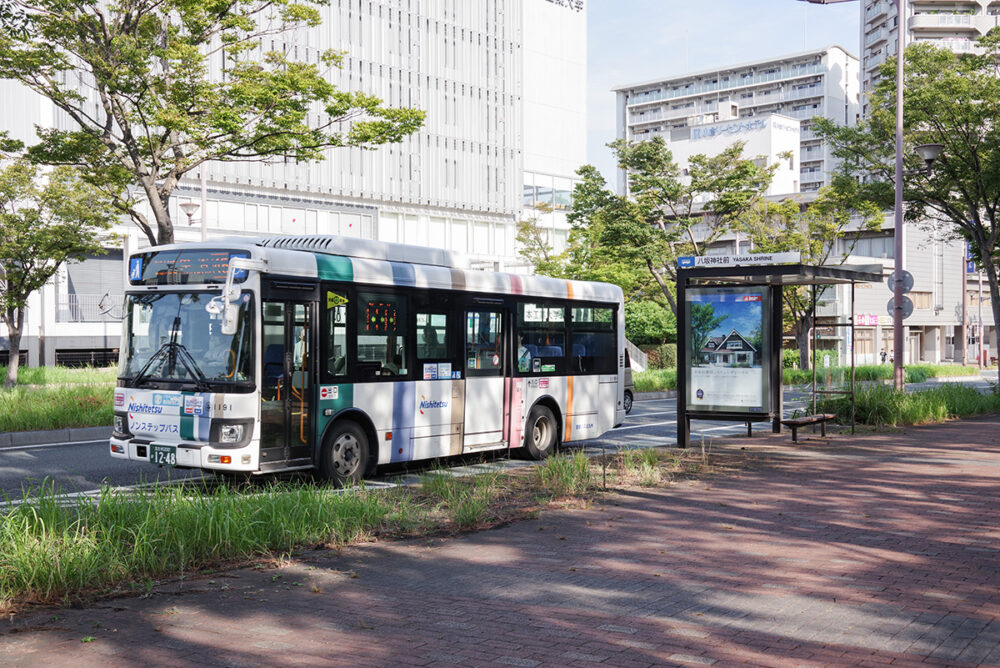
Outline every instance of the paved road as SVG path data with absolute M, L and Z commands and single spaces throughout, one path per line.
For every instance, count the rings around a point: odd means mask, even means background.
M 94 441 L 85 443 L 57 444 L 0 448 L 0 493 L 17 499 L 25 488 L 35 488 L 48 478 L 66 492 L 84 492 L 98 489 L 104 484 L 120 486 L 160 480 L 197 478 L 203 475 L 199 472 L 170 469 L 113 459 L 107 454 L 107 441 Z M 624 425 L 600 439 L 582 443 L 588 449 L 599 450 L 602 444 L 607 448 L 657 446 L 676 443 L 676 401 L 671 399 L 636 402 Z M 697 445 L 701 436 L 710 437 L 745 433 L 745 425 L 725 423 L 695 421 L 692 426 L 691 445 Z M 807 395 L 800 389 L 785 391 L 785 412 L 807 409 Z M 754 425 L 754 433 L 769 433 L 769 424 L 759 423 Z M 936 382 L 907 386 L 913 390 L 934 386 Z M 981 389 L 987 389 L 989 384 L 983 380 L 970 383 Z M 957 382 L 970 382 L 966 379 Z
M 338 550 L 308 550 L 273 569 L 245 569 L 198 576 L 157 587 L 143 596 L 115 598 L 82 608 L 30 613 L 0 620 L 0 663 L 10 666 L 396 666 L 715 666 L 1000 666 L 1000 491 L 1000 417 L 993 416 L 894 433 L 812 440 L 794 448 L 783 435 L 719 442 L 715 453 L 743 461 L 737 474 L 620 491 L 582 507 L 543 512 L 538 518 L 459 537 L 374 542 Z
M 164 468 L 136 462 L 128 462 L 109 457 L 107 441 L 94 441 L 82 443 L 42 445 L 0 448 L 0 492 L 12 498 L 20 497 L 24 488 L 36 488 L 48 478 L 66 492 L 85 492 L 100 488 L 102 484 L 121 486 L 153 481 L 202 477 L 200 472 Z M 636 402 L 632 412 L 623 426 L 607 434 L 603 439 L 588 441 L 580 445 L 599 450 L 603 441 L 605 448 L 614 449 L 624 446 L 659 446 L 676 443 L 676 403 L 674 399 Z M 744 432 L 745 425 L 695 422 L 693 440 L 699 435 L 713 436 Z M 789 399 L 788 410 L 803 406 L 802 402 Z M 754 430 L 767 430 L 761 422 Z

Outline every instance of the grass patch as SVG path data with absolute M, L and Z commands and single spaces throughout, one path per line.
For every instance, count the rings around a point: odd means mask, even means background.
M 652 369 L 640 372 L 634 372 L 633 377 L 635 392 L 651 392 L 672 390 L 676 390 L 676 369 Z
M 993 392 L 984 393 L 966 385 L 948 383 L 932 389 L 913 392 L 900 391 L 889 385 L 876 385 L 861 389 L 856 394 L 856 418 L 858 423 L 872 425 L 877 427 L 934 423 L 953 418 L 1000 412 L 1000 394 Z M 819 402 L 818 409 L 822 412 L 836 413 L 840 421 L 850 423 L 850 399 L 839 397 Z
M 61 366 L 29 367 L 21 365 L 18 370 L 18 383 L 24 385 L 84 384 L 114 384 L 117 379 L 117 366 L 101 367 L 67 367 Z M 0 377 L 6 377 L 7 367 L 0 365 Z
M 491 472 L 460 478 L 440 470 L 423 475 L 422 485 L 384 490 L 340 490 L 305 482 L 204 489 L 193 484 L 153 488 L 146 494 L 105 488 L 96 499 L 80 498 L 65 506 L 51 485 L 46 485 L 33 496 L 25 496 L 19 506 L 0 511 L 0 611 L 28 603 L 65 603 L 111 593 L 151 590 L 157 580 L 226 565 L 260 563 L 262 558 L 285 555 L 304 546 L 338 546 L 376 537 L 404 537 L 468 530 L 532 515 L 549 499 L 590 498 L 600 483 L 601 462 L 576 453 L 551 457 L 537 467 L 510 472 Z M 694 477 L 706 469 L 694 452 L 647 450 L 611 456 L 619 461 L 619 484 L 630 484 L 631 478 L 655 484 L 678 474 Z
M 977 367 L 946 364 L 915 364 L 906 366 L 907 382 L 923 382 L 934 377 L 977 376 L 980 372 Z M 634 372 L 633 377 L 636 392 L 648 392 L 676 390 L 676 369 L 653 369 L 641 372 Z M 884 381 L 891 380 L 893 376 L 893 367 L 889 364 L 882 365 L 860 365 L 855 367 L 855 381 Z M 850 366 L 835 366 L 828 369 L 821 367 L 817 369 L 817 381 L 825 383 L 828 372 L 833 383 L 849 382 L 850 376 Z M 783 383 L 787 385 L 800 385 L 811 384 L 813 376 L 811 370 L 784 368 L 783 373 Z
M 111 426 L 113 422 L 113 395 L 114 385 L 57 385 L 49 387 L 16 387 L 0 393 L 0 432 L 59 429 L 72 427 Z

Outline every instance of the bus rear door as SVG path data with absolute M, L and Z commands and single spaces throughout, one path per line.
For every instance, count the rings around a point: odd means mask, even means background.
M 465 382 L 464 433 L 464 451 L 504 446 L 504 397 L 506 365 L 505 342 L 505 308 L 492 305 L 472 305 L 465 312 L 465 343 L 463 359 Z

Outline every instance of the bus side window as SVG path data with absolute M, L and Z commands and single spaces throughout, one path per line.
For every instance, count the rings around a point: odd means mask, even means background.
M 572 310 L 571 335 L 572 372 L 606 374 L 615 373 L 617 369 L 617 357 L 616 332 L 614 312 L 613 308 L 593 307 L 576 307 Z
M 347 295 L 341 292 L 327 291 L 326 296 L 326 323 L 325 330 L 328 346 L 328 357 L 326 361 L 326 371 L 330 376 L 339 377 L 346 376 L 347 372 Z
M 566 343 L 566 332 L 565 307 L 561 305 L 528 302 L 518 304 L 518 318 L 517 323 L 518 343 L 516 364 L 520 373 L 545 374 L 563 373 L 565 369 Z
M 358 375 L 364 377 L 398 377 L 408 375 L 406 342 L 407 338 L 407 299 L 403 294 L 358 293 L 357 353 Z

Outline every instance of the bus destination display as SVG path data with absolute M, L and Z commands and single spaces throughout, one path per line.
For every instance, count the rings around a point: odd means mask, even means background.
M 131 257 L 129 268 L 129 282 L 133 285 L 176 285 L 199 284 L 220 284 L 225 283 L 231 257 L 249 257 L 246 251 L 238 251 L 203 249 L 187 249 L 178 251 L 151 252 Z M 241 281 L 246 278 L 246 271 L 241 269 L 234 274 L 234 280 Z

